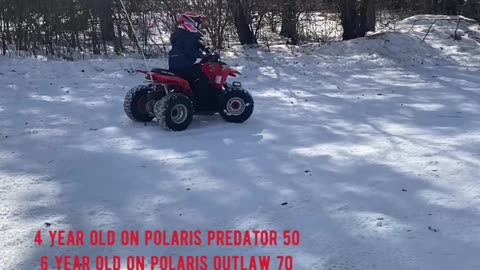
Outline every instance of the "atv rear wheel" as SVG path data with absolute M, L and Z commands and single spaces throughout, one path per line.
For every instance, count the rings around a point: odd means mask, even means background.
M 242 123 L 249 119 L 253 113 L 254 107 L 254 102 L 252 97 L 249 92 L 241 88 L 229 87 L 226 91 L 222 108 L 220 114 L 225 121 L 236 123 Z
M 177 131 L 182 131 L 188 128 L 192 122 L 193 118 L 194 110 L 192 102 L 189 98 L 181 94 L 177 93 L 172 93 L 167 95 L 160 100 L 155 103 L 154 110 L 156 117 L 159 122 L 161 126 L 168 130 Z
M 154 116 L 150 115 L 147 108 L 148 100 L 148 92 L 153 90 L 148 86 L 142 85 L 134 88 L 129 91 L 126 95 L 124 101 L 124 108 L 125 112 L 130 119 L 135 121 L 142 122 L 149 122 L 153 120 Z

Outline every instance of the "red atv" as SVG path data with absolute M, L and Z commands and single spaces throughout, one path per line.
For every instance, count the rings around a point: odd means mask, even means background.
M 145 74 L 149 84 L 137 86 L 129 91 L 126 95 L 124 102 L 124 108 L 127 115 L 131 120 L 142 122 L 151 122 L 155 117 L 163 127 L 169 130 L 178 131 L 182 131 L 188 128 L 192 121 L 194 114 L 210 115 L 218 113 L 228 122 L 238 123 L 242 123 L 249 119 L 253 112 L 254 108 L 254 102 L 252 96 L 242 86 L 240 82 L 226 83 L 229 76 L 235 77 L 241 73 L 231 68 L 225 63 L 221 61 L 219 55 L 209 50 L 200 63 L 202 70 L 211 81 L 211 85 L 216 89 L 211 89 L 215 92 L 216 101 L 211 103 L 211 107 L 199 109 L 199 101 L 195 96 L 192 89 L 187 81 L 171 71 L 163 69 L 153 69 L 149 72 L 145 71 L 137 71 Z

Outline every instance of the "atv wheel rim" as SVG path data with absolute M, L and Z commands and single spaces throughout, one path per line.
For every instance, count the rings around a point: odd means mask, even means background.
M 137 109 L 139 113 L 143 114 L 147 114 L 148 112 L 146 107 L 147 105 L 147 98 L 146 96 L 142 96 L 138 99 L 137 104 Z
M 170 115 L 172 120 L 175 124 L 179 124 L 184 123 L 188 116 L 188 110 L 186 106 L 182 104 L 178 104 L 173 107 L 173 108 Z
M 154 111 L 154 106 L 156 102 L 155 100 L 150 100 L 152 101 L 147 102 L 145 106 L 146 110 L 147 113 L 152 116 L 155 116 Z
M 232 98 L 227 102 L 226 110 L 227 108 L 228 113 L 234 116 L 238 116 L 242 114 L 245 111 L 246 105 L 243 99 L 236 97 Z

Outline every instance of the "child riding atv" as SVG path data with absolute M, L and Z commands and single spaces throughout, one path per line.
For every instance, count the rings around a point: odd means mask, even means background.
M 179 75 L 188 81 L 198 102 L 199 109 L 212 107 L 217 101 L 216 92 L 213 88 L 208 77 L 202 71 L 200 65 L 196 64 L 198 59 L 201 59 L 206 49 L 203 38 L 204 35 L 201 31 L 202 24 L 206 21 L 207 17 L 195 12 L 185 12 L 178 17 L 178 26 L 176 30 L 171 36 L 171 42 L 172 48 L 169 54 L 169 70 Z
M 179 16 L 179 26 L 171 37 L 172 49 L 169 54 L 169 70 L 155 68 L 149 71 L 138 70 L 138 72 L 144 74 L 149 84 L 137 86 L 129 90 L 124 99 L 124 111 L 131 120 L 145 123 L 156 119 L 161 126 L 169 130 L 180 131 L 187 129 L 192 122 L 194 115 L 213 115 L 217 113 L 227 122 L 242 123 L 249 119 L 254 109 L 254 100 L 248 91 L 242 87 L 241 83 L 237 81 L 230 83 L 226 81 L 229 77 L 237 77 L 241 73 L 220 60 L 220 55 L 205 47 L 203 43 L 203 35 L 199 29 L 206 17 L 190 11 Z

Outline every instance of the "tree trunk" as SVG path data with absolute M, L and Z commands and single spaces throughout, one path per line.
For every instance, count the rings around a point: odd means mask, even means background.
M 363 0 L 359 2 L 355 0 L 340 0 L 339 4 L 340 12 L 340 16 L 344 32 L 343 35 L 343 40 L 348 40 L 365 36 L 368 31 L 375 31 L 376 19 L 376 6 L 375 4 L 376 0 Z
M 113 17 L 113 0 L 97 0 L 93 2 L 96 16 L 98 16 L 100 24 L 100 29 L 103 41 L 106 42 L 111 42 L 115 40 L 114 24 Z
M 343 29 L 343 40 L 348 40 L 353 39 L 358 37 L 357 31 L 358 27 L 358 23 L 359 17 L 357 13 L 356 0 L 339 0 L 340 16 Z
M 424 11 L 426 14 L 430 14 L 433 13 L 434 5 L 434 0 L 424 0 Z
M 470 0 L 466 2 L 465 1 L 462 12 L 463 10 L 463 15 L 474 19 L 480 22 L 480 0 Z
M 366 24 L 366 30 L 369 31 L 374 32 L 376 29 L 376 0 L 363 0 L 363 4 L 365 8 Z
M 256 40 L 253 32 L 248 23 L 247 19 L 249 15 L 245 14 L 244 8 L 240 0 L 228 0 L 228 4 L 233 16 L 234 23 L 235 25 L 240 42 L 243 46 L 245 44 L 249 45 L 253 44 L 257 44 L 257 40 Z
M 122 39 L 122 25 L 120 19 L 117 15 L 114 15 L 114 17 L 116 24 L 117 31 L 117 35 L 114 42 L 115 50 L 116 53 L 119 54 L 124 51 Z
M 94 54 L 100 54 L 99 44 L 97 36 L 97 32 L 96 27 L 97 26 L 96 21 L 96 17 L 94 16 L 93 15 L 91 23 L 92 31 L 91 35 L 92 41 L 92 50 Z
M 444 0 L 444 9 L 446 14 L 449 15 L 458 15 L 458 0 Z
M 297 17 L 298 11 L 296 0 L 282 0 L 282 25 L 280 35 L 281 35 L 290 39 L 290 44 L 297 44 L 298 42 Z
M 8 19 L 5 23 L 5 27 L 6 39 L 7 43 L 10 44 L 12 43 L 12 37 L 10 31 L 10 25 Z
M 434 0 L 432 1 L 433 3 L 433 14 L 438 14 L 441 10 L 438 0 Z
M 1 22 L 1 30 L 2 46 L 2 51 L 3 55 L 6 55 L 7 47 L 6 43 L 5 26 L 3 22 Z

